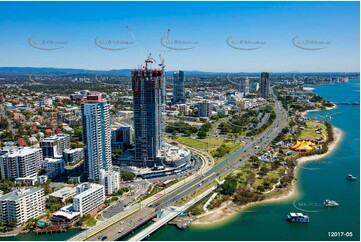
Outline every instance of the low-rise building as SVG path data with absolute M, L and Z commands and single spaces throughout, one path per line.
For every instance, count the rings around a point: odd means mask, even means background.
M 183 114 L 184 115 L 189 115 L 190 111 L 190 105 L 188 104 L 180 104 L 179 107 L 179 112 Z
M 74 210 L 74 205 L 73 207 L 72 203 L 61 208 L 59 211 L 55 212 L 51 218 L 51 221 L 56 222 L 64 223 L 67 222 L 71 223 L 78 219 L 80 216 L 80 212 L 78 212 Z
M 59 159 L 45 158 L 44 161 L 44 167 L 47 173 L 48 177 L 54 177 L 63 173 L 64 173 L 64 161 L 63 159 Z
M 70 149 L 70 136 L 67 134 L 59 134 L 43 139 L 40 143 L 40 147 L 42 148 L 43 152 L 43 157 L 46 158 L 61 158 L 63 155 L 64 150 L 66 150 Z
M 50 194 L 49 193 L 49 197 L 52 197 L 57 199 L 65 203 L 66 200 L 73 197 L 77 194 L 76 192 L 76 188 L 74 187 L 64 187 L 54 192 Z
M 123 126 L 125 127 L 120 127 L 112 129 L 111 134 L 111 143 L 112 151 L 120 150 L 124 151 L 123 152 L 129 148 L 131 142 L 130 127 L 128 126 Z
M 77 148 L 75 149 L 69 149 L 64 151 L 63 154 L 63 158 L 66 165 L 72 165 L 77 163 L 83 160 L 84 155 L 83 148 Z

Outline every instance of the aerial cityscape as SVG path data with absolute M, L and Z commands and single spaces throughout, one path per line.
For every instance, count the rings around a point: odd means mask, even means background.
M 0 241 L 139 241 L 143 240 L 164 241 L 295 241 L 360 240 L 360 2 L 290 2 L 0 2 L 0 27 L 2 34 L 0 50 Z

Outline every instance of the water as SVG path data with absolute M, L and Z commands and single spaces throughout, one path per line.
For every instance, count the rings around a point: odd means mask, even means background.
M 46 234 L 38 235 L 35 233 L 27 234 L 23 234 L 13 237 L 4 238 L 0 238 L 0 241 L 64 241 L 74 236 L 80 232 L 82 231 L 78 229 L 71 229 L 73 230 L 69 230 L 66 232 L 60 233 Z
M 337 108 L 329 111 L 311 112 L 306 116 L 313 117 L 322 114 L 332 115 L 331 123 L 343 131 L 344 135 L 340 143 L 333 153 L 318 162 L 303 165 L 307 168 L 317 168 L 319 170 L 299 169 L 297 187 L 299 194 L 295 202 L 292 200 L 279 203 L 266 204 L 251 208 L 252 212 L 243 212 L 223 225 L 201 228 L 193 226 L 188 230 L 181 231 L 173 226 L 165 226 L 150 236 L 147 240 L 359 240 L 360 236 L 360 203 L 359 199 L 360 195 L 360 167 L 360 106 L 340 105 Z M 346 84 L 316 86 L 314 92 L 328 100 L 336 102 L 359 102 L 359 97 L 360 84 L 359 80 L 353 80 Z M 304 210 L 308 210 L 307 214 L 310 216 L 311 222 L 307 224 L 295 224 L 289 223 L 284 219 L 289 212 L 303 212 L 294 209 L 293 202 L 298 207 Z M 334 208 L 326 208 L 321 205 L 325 199 L 331 199 L 337 201 L 341 206 Z M 329 237 L 329 232 L 352 232 L 353 236 Z M 359 180 L 351 182 L 344 179 L 349 172 L 359 178 Z

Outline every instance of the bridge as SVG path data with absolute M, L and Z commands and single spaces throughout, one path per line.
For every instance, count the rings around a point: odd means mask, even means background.
M 69 241 L 82 241 L 88 238 L 93 236 L 99 232 L 115 224 L 119 221 L 130 215 L 135 213 L 141 209 L 141 204 L 138 204 L 133 206 L 129 209 L 125 210 L 122 212 L 106 220 L 98 222 L 96 226 L 92 227 L 81 233 L 69 239 Z
M 131 241 L 139 241 L 149 236 L 154 232 L 167 223 L 172 220 L 187 209 L 189 208 L 202 199 L 208 195 L 213 191 L 215 190 L 217 186 L 213 186 L 195 198 L 188 202 L 184 205 L 180 207 L 170 207 L 170 212 L 165 216 L 161 218 L 157 221 L 137 234 L 128 240 Z

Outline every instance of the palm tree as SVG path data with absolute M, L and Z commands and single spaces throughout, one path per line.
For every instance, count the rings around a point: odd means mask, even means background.
M 18 221 L 17 220 L 16 218 L 10 218 L 8 222 L 8 225 L 13 227 L 17 226 Z

